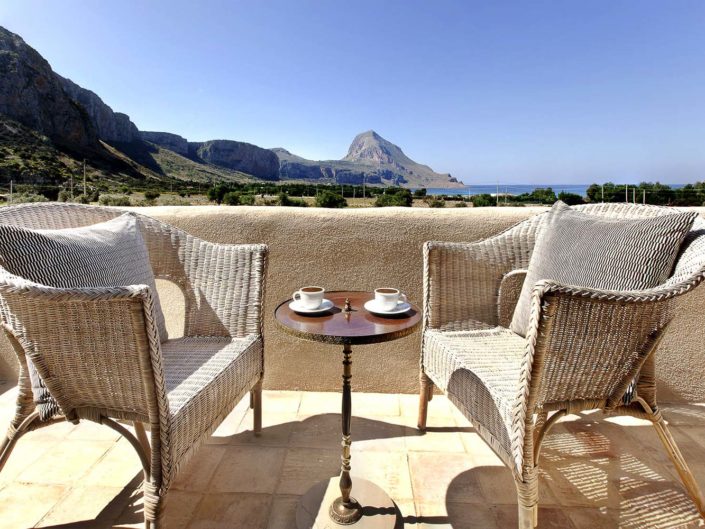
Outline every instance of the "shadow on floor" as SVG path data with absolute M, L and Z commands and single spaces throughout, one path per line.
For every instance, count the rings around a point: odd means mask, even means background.
M 651 426 L 641 425 L 621 426 L 597 414 L 584 414 L 580 419 L 559 423 L 547 437 L 541 454 L 539 528 L 579 529 L 584 528 L 663 529 L 701 527 L 702 522 Z M 511 528 L 518 526 L 514 480 L 509 470 L 501 466 L 476 466 L 460 473 L 448 484 L 445 493 L 445 515 L 430 516 L 412 515 L 401 516 L 396 528 L 409 527 L 466 529 Z M 339 439 L 340 417 L 335 414 L 325 414 L 264 428 L 261 438 L 255 438 L 250 430 L 220 439 L 226 446 L 254 445 L 275 439 L 288 440 L 296 427 L 301 431 L 308 431 L 314 443 L 317 436 L 331 437 L 330 446 L 339 447 Z M 55 529 L 86 529 L 119 528 L 140 523 L 143 518 L 139 474 L 103 510 L 96 519 L 51 526 Z M 673 434 L 702 487 L 703 485 L 703 445 L 691 436 L 689 428 L 704 428 L 705 410 L 697 406 L 679 406 L 666 409 L 664 415 L 685 428 L 673 427 Z M 390 439 L 404 435 L 419 435 L 414 428 L 354 416 L 352 423 L 353 442 Z M 337 474 L 339 461 L 333 458 L 321 470 L 320 479 Z M 429 431 L 472 431 L 472 428 L 440 427 Z M 220 445 L 205 444 L 200 451 L 209 451 Z M 312 478 L 304 487 L 313 486 L 317 480 Z M 166 516 L 169 520 L 169 500 L 167 495 Z
M 664 529 L 703 527 L 703 520 L 679 479 L 651 425 L 624 426 L 585 414 L 581 419 L 558 424 L 546 437 L 540 458 L 539 499 L 539 528 L 579 529 L 584 528 Z M 447 524 L 454 529 L 484 528 L 488 526 L 485 517 L 498 527 L 517 527 L 517 517 L 514 479 L 508 468 L 497 466 L 478 466 L 456 475 L 448 487 L 446 495 Z M 681 432 L 673 431 L 674 436 L 702 487 L 702 447 Z M 485 514 L 477 517 L 478 506 L 469 502 L 457 493 L 481 494 L 486 501 Z M 679 408 L 683 416 L 705 420 L 703 410 L 693 406 Z

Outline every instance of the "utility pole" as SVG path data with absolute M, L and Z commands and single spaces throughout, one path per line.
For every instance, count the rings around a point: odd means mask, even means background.
M 497 182 L 496 195 L 496 206 L 499 206 L 499 182 Z
M 83 162 L 83 192 L 84 196 L 87 196 L 86 174 L 86 160 L 84 157 Z
M 13 180 L 11 180 L 10 183 L 10 203 L 14 202 L 13 201 Z
M 601 188 L 602 198 L 601 200 L 604 204 L 604 184 L 602 184 Z
M 633 201 L 634 205 L 636 203 L 635 200 L 635 196 L 636 188 L 633 188 Z
M 645 206 L 646 202 L 646 191 L 644 188 L 643 193 L 643 203 Z
M 628 203 L 628 185 L 625 185 L 625 203 Z

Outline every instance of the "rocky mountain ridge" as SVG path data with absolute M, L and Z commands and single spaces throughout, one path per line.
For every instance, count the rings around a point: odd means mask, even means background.
M 50 138 L 58 144 L 81 149 L 95 147 L 98 140 L 98 134 L 85 109 L 68 96 L 63 88 L 62 81 L 55 74 L 46 60 L 18 36 L 0 26 L 0 113 Z
M 128 143 L 140 140 L 139 130 L 126 114 L 113 111 L 97 94 L 80 86 L 72 81 L 59 75 L 55 74 L 61 83 L 66 94 L 74 101 L 81 105 L 87 113 L 96 129 L 99 138 L 111 144 L 122 143 Z
M 393 185 L 415 187 L 461 187 L 463 184 L 449 174 L 437 173 L 427 166 L 417 163 L 404 154 L 401 148 L 385 139 L 372 129 L 357 135 L 353 140 L 345 157 L 340 160 L 313 161 L 298 156 L 283 148 L 272 149 L 280 159 L 280 179 L 287 180 L 310 179 L 348 184 Z
M 408 158 L 401 149 L 372 131 L 359 134 L 353 141 L 346 156 L 340 160 L 314 161 L 297 156 L 284 149 L 265 149 L 248 143 L 230 140 L 212 140 L 201 142 L 190 142 L 185 138 L 168 132 L 140 131 L 126 114 L 114 111 L 97 94 L 54 72 L 48 62 L 19 36 L 0 26 L 0 117 L 10 120 L 49 138 L 64 154 L 56 154 L 78 161 L 86 158 L 102 168 L 98 175 L 114 178 L 127 166 L 135 178 L 175 179 L 214 182 L 221 178 L 247 178 L 263 180 L 314 180 L 329 183 L 450 187 L 460 185 L 451 175 L 440 174 Z M 21 179 L 29 184 L 37 170 L 37 163 L 30 167 L 14 162 L 0 169 L 0 180 Z M 34 137 L 27 133 L 6 135 L 4 147 L 10 155 L 16 151 L 28 152 L 25 145 L 13 146 L 12 142 Z M 119 168 L 111 172 L 112 165 Z

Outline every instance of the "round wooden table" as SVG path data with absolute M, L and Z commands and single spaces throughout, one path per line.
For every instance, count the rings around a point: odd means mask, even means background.
M 413 303 L 406 313 L 393 316 L 380 316 L 370 313 L 363 307 L 364 303 L 374 298 L 374 293 L 354 291 L 325 292 L 325 298 L 333 302 L 334 308 L 317 315 L 304 315 L 296 313 L 289 307 L 291 300 L 284 301 L 275 310 L 275 319 L 287 333 L 307 340 L 343 345 L 342 430 L 342 440 L 341 471 L 339 481 L 339 492 L 330 485 L 335 478 L 315 485 L 303 497 L 297 509 L 297 529 L 326 529 L 355 524 L 355 528 L 392 528 L 396 526 L 398 510 L 391 499 L 380 487 L 369 481 L 355 478 L 355 497 L 352 496 L 353 484 L 350 474 L 351 468 L 351 402 L 352 346 L 379 343 L 393 340 L 409 335 L 417 329 L 421 321 L 421 312 Z M 330 507 L 325 515 L 318 513 L 321 503 L 330 502 Z

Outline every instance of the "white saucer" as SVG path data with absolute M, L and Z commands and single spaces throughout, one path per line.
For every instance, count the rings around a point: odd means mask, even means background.
M 364 304 L 364 308 L 368 311 L 374 314 L 383 315 L 395 315 L 402 314 L 408 311 L 412 306 L 407 302 L 399 301 L 396 307 L 391 310 L 385 310 L 381 308 L 377 305 L 376 300 L 373 299 L 368 301 Z
M 301 314 L 318 314 L 329 310 L 334 307 L 334 303 L 327 299 L 323 299 L 321 306 L 315 309 L 306 308 L 301 305 L 299 301 L 291 301 L 289 304 L 289 308 L 295 312 Z

